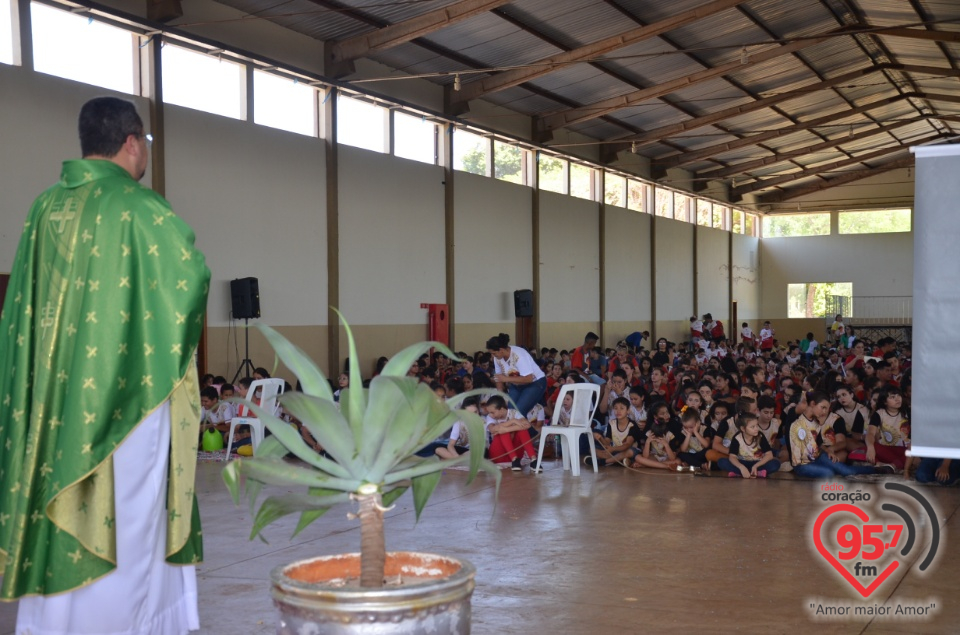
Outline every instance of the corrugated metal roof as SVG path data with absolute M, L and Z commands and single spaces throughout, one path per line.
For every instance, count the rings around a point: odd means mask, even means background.
M 516 26 L 490 13 L 486 13 L 433 33 L 429 39 L 439 45 L 477 59 L 489 67 L 512 66 L 534 62 L 562 51 Z
M 556 0 L 552 2 L 526 1 L 514 2 L 503 7 L 502 12 L 536 26 L 538 30 L 571 47 L 586 45 L 624 32 L 637 27 L 637 23 L 625 16 L 607 2 L 576 0 Z
M 897 62 L 903 64 L 929 65 L 944 68 L 949 68 L 949 63 L 941 50 L 934 41 L 910 39 L 895 37 L 881 37 L 885 45 L 895 57 Z
M 748 45 L 751 56 L 795 38 L 823 34 L 851 21 L 860 11 L 870 26 L 916 26 L 923 18 L 905 0 L 750 0 L 740 5 L 635 44 L 602 54 L 607 73 L 585 62 L 565 66 L 518 86 L 485 95 L 481 98 L 527 117 L 559 112 L 569 103 L 585 105 L 683 77 L 740 57 L 741 47 Z M 709 0 L 516 0 L 493 12 L 487 12 L 422 36 L 434 50 L 409 42 L 371 54 L 371 59 L 413 75 L 465 70 L 469 66 L 438 53 L 446 49 L 482 68 L 512 67 L 535 63 L 564 49 L 578 47 L 699 7 Z M 837 36 L 794 53 L 732 70 L 728 76 L 692 84 L 665 96 L 568 127 L 599 141 L 624 137 L 631 129 L 652 130 L 697 116 L 751 101 L 736 85 L 761 98 L 798 90 L 886 59 L 882 46 L 896 63 L 949 68 L 960 62 L 960 45 L 881 35 Z M 916 90 L 932 94 L 957 95 L 960 80 L 899 71 L 877 72 L 835 89 L 812 91 L 776 105 L 783 115 L 770 107 L 686 132 L 639 149 L 641 155 L 660 158 L 675 155 L 678 147 L 693 151 L 762 130 L 787 129 L 795 121 L 805 121 L 832 113 L 841 115 L 835 124 L 787 134 L 764 143 L 775 152 L 799 148 L 842 135 L 849 123 L 877 122 L 881 124 L 920 116 L 920 108 L 944 115 L 960 114 L 960 104 L 943 101 L 901 100 L 856 116 L 842 116 L 850 108 Z M 393 24 L 454 3 L 458 0 L 295 0 L 266 8 L 257 0 L 217 0 L 317 39 L 338 41 L 374 30 L 369 21 Z M 960 32 L 960 23 L 942 21 L 960 18 L 960 0 L 913 0 L 936 30 Z M 735 163 L 765 155 L 764 149 L 751 145 L 717 155 L 725 162 Z M 891 135 L 878 135 L 840 148 L 864 153 L 892 141 Z M 922 122 L 897 130 L 895 134 L 925 136 L 935 129 L 930 123 Z M 802 158 L 805 165 L 829 162 L 844 154 L 835 149 Z M 685 167 L 694 171 L 716 165 L 708 159 Z M 452 83 L 451 75 L 429 78 L 440 86 Z M 465 86 L 484 75 L 461 76 Z M 766 166 L 758 175 L 782 169 L 782 165 Z M 353 11 L 335 10 L 334 2 Z
M 787 2 L 780 0 L 753 0 L 746 6 L 750 12 L 760 17 L 768 28 L 783 38 L 792 38 L 820 34 L 835 29 L 838 25 L 835 19 L 820 0 L 798 0 Z
M 776 93 L 782 93 L 801 88 L 820 81 L 818 77 L 798 59 L 792 55 L 775 58 L 762 63 L 743 66 L 731 72 L 730 76 L 738 82 L 751 88 L 754 93 L 764 96 Z
M 901 0 L 870 0 L 866 2 L 861 1 L 858 4 L 862 9 L 866 18 L 870 24 L 877 26 L 900 26 L 920 22 L 919 18 L 908 2 Z M 934 3 L 921 0 L 920 4 L 928 7 Z

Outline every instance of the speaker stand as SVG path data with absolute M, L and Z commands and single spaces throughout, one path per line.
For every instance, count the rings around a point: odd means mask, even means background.
M 250 377 L 254 371 L 255 368 L 252 362 L 249 358 L 249 318 L 244 318 L 245 326 L 245 357 L 242 362 L 231 383 L 235 385 L 242 372 L 246 369 L 247 373 L 244 377 Z

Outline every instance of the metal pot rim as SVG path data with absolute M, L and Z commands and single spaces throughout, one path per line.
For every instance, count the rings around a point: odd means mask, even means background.
M 273 595 L 282 594 L 289 600 L 296 598 L 309 598 L 314 602 L 332 602 L 341 606 L 353 604 L 385 604 L 404 603 L 427 597 L 442 601 L 463 596 L 465 590 L 470 594 L 474 586 L 475 568 L 469 561 L 436 554 L 413 552 L 389 552 L 387 558 L 399 554 L 430 560 L 439 559 L 457 564 L 459 569 L 446 577 L 428 578 L 408 584 L 378 588 L 347 587 L 326 581 L 318 582 L 306 582 L 289 577 L 287 573 L 290 569 L 321 560 L 348 558 L 360 558 L 360 553 L 348 553 L 314 557 L 275 567 L 271 572 Z

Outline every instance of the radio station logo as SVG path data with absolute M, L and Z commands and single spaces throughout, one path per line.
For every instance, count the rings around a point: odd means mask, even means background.
M 813 523 L 812 540 L 817 553 L 861 598 L 868 599 L 897 571 L 902 571 L 916 560 L 918 572 L 926 573 L 934 562 L 941 545 L 942 537 L 937 515 L 931 503 L 913 487 L 898 482 L 885 482 L 881 491 L 874 493 L 859 490 L 850 491 L 850 485 L 835 483 L 821 485 L 820 500 L 830 504 L 820 512 Z

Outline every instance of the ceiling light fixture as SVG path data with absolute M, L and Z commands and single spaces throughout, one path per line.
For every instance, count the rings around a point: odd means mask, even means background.
M 453 90 L 459 92 L 461 89 L 461 82 L 460 75 L 456 73 L 454 80 Z

